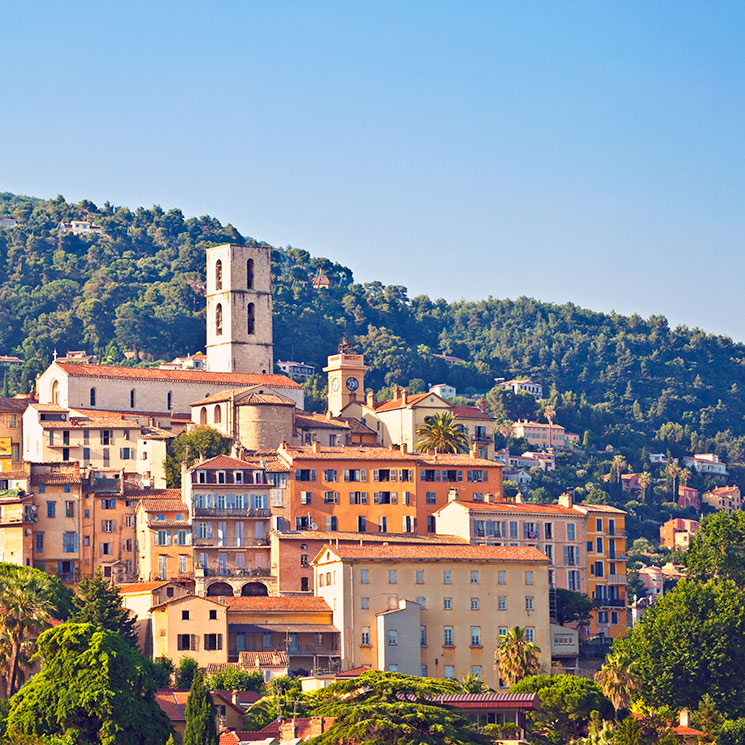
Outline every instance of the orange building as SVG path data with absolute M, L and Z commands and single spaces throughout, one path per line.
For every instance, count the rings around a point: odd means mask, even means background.
M 176 488 L 156 491 L 157 496 L 150 495 L 141 498 L 136 510 L 136 528 L 138 552 L 138 574 L 141 581 L 165 580 L 177 577 L 193 575 L 192 544 L 192 532 L 187 505 L 181 501 L 181 493 Z
M 669 549 L 674 550 L 680 548 L 688 548 L 690 542 L 698 531 L 700 527 L 699 521 L 679 518 L 674 518 L 664 523 L 659 527 L 660 541 L 661 545 Z
M 311 447 L 289 447 L 283 444 L 278 450 L 278 457 L 289 465 L 288 496 L 290 511 L 290 526 L 296 530 L 321 529 L 329 531 L 412 533 L 435 533 L 434 511 L 447 503 L 449 493 L 453 490 L 464 500 L 482 499 L 486 492 L 502 498 L 502 465 L 470 455 L 423 455 L 408 452 L 405 445 L 398 448 L 362 447 L 323 448 L 315 442 Z

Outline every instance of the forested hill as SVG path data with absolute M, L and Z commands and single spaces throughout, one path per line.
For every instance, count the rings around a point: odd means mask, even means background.
M 416 391 L 427 383 L 450 382 L 464 393 L 490 390 L 496 377 L 531 375 L 550 391 L 556 421 L 585 436 L 588 444 L 616 446 L 636 458 L 643 447 L 683 452 L 712 450 L 731 462 L 745 461 L 745 346 L 723 337 L 685 328 L 670 329 L 665 318 L 596 313 L 568 304 L 560 306 L 529 299 L 446 302 L 422 296 L 409 298 L 405 287 L 355 283 L 351 269 L 293 247 L 274 249 L 275 359 L 296 359 L 322 366 L 345 331 L 364 353 L 371 368 L 367 384 L 378 390 L 391 383 L 409 384 Z M 0 354 L 16 354 L 26 361 L 23 368 L 5 376 L 5 393 L 28 388 L 35 375 L 50 363 L 53 350 L 86 349 L 111 362 L 121 362 L 125 351 L 137 349 L 147 364 L 204 348 L 204 248 L 215 243 L 252 241 L 212 217 L 186 218 L 179 210 L 145 209 L 68 203 L 61 197 L 47 201 L 0 193 L 0 218 L 14 218 L 18 224 L 0 226 L 0 316 Z M 492 393 L 488 399 L 497 416 L 540 415 L 530 400 Z M 58 229 L 59 222 L 83 218 L 103 227 L 102 236 L 76 236 Z M 445 352 L 467 360 L 450 368 L 437 355 Z M 312 281 L 320 270 L 330 283 L 329 289 L 315 289 Z M 309 399 L 319 398 L 321 377 L 310 386 Z

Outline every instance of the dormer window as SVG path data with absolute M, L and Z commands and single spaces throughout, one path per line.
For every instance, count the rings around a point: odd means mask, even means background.
M 235 471 L 234 474 L 234 483 L 237 484 L 243 484 L 243 472 L 241 471 Z
M 225 471 L 218 471 L 217 474 L 217 483 L 220 484 L 225 484 L 226 482 L 226 475 Z
M 206 471 L 201 471 L 201 470 L 197 472 L 197 477 L 198 483 L 203 484 L 207 483 L 207 475 Z
M 165 521 L 165 514 L 163 513 L 160 513 L 156 514 L 156 521 Z

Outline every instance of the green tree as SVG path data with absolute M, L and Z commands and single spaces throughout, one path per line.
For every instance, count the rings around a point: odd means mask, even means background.
M 165 465 L 168 488 L 180 488 L 182 463 L 186 463 L 187 468 L 192 466 L 198 460 L 202 460 L 211 458 L 221 454 L 228 454 L 230 450 L 230 441 L 216 430 L 207 426 L 199 426 L 189 432 L 184 432 L 170 443 Z
M 593 601 L 584 593 L 558 588 L 555 590 L 556 596 L 556 620 L 560 625 L 564 625 L 568 623 L 577 623 L 581 628 L 589 624 L 591 612 L 595 605 Z
M 34 638 L 48 626 L 54 608 L 50 598 L 52 591 L 52 583 L 38 573 L 17 573 L 0 576 L 0 638 L 7 651 L 7 691 L 10 696 L 18 689 L 18 678 L 22 662 L 26 656 L 28 645 Z
M 620 648 L 607 656 L 605 663 L 595 675 L 595 680 L 603 694 L 612 702 L 617 714 L 621 709 L 628 708 L 635 695 L 640 691 L 640 683 L 635 670 L 635 662 L 628 655 L 623 648 Z
M 464 716 L 456 710 L 432 702 L 437 695 L 457 693 L 458 683 L 436 679 L 407 676 L 401 674 L 370 671 L 351 681 L 338 681 L 324 689 L 314 713 L 321 716 L 336 717 L 334 724 L 324 733 L 312 739 L 315 745 L 347 745 L 350 741 L 374 745 L 487 745 L 493 740 L 478 732 Z
M 259 693 L 263 693 L 265 689 L 265 685 L 263 676 L 261 672 L 257 670 L 244 670 L 231 667 L 213 673 L 206 678 L 205 683 L 209 690 L 228 690 L 253 691 Z
M 702 581 L 711 578 L 731 579 L 740 586 L 745 585 L 745 553 L 742 548 L 745 544 L 745 512 L 737 511 L 730 515 L 719 511 L 703 519 L 700 528 L 683 557 L 688 577 Z
M 450 412 L 442 412 L 428 417 L 424 422 L 416 428 L 417 441 L 415 445 L 416 452 L 424 452 L 432 450 L 438 453 L 459 453 L 468 452 L 469 444 L 467 436 L 455 422 L 455 416 Z
M 75 609 L 70 618 L 73 623 L 91 623 L 97 626 L 120 634 L 132 646 L 137 646 L 136 621 L 129 611 L 123 607 L 120 593 L 117 587 L 105 579 L 99 566 L 92 578 L 84 577 L 78 585 L 79 596 L 74 601 Z
M 198 669 L 198 663 L 194 658 L 187 656 L 181 657 L 175 674 L 175 688 L 179 690 L 191 689 L 194 676 Z
M 718 709 L 729 716 L 738 716 L 745 711 L 745 592 L 731 580 L 712 580 L 702 583 L 691 580 L 681 580 L 673 590 L 657 600 L 626 639 L 617 639 L 612 650 L 633 661 L 640 683 L 639 697 L 648 705 L 695 709 L 705 694 L 709 693 Z
M 144 745 L 163 745 L 170 731 L 168 719 L 156 702 L 151 664 L 116 633 L 87 624 L 68 623 L 43 632 L 37 642 L 43 667 L 13 696 L 8 721 L 8 731 L 12 739 L 26 736 L 47 737 L 72 737 L 77 745 L 118 745 L 122 743 L 140 743 Z
M 470 673 L 463 677 L 459 684 L 460 690 L 464 693 L 488 693 L 489 688 L 480 676 L 473 673 Z
M 162 689 L 169 688 L 172 681 L 174 670 L 173 662 L 168 657 L 159 657 L 153 661 L 153 679 L 156 689 Z
M 553 743 L 563 743 L 586 734 L 593 712 L 598 712 L 601 717 L 607 718 L 613 715 L 613 705 L 603 694 L 596 683 L 588 679 L 569 675 L 536 675 L 527 677 L 511 687 L 509 693 L 537 693 L 541 702 L 541 707 L 530 715 L 535 728 L 546 731 L 548 740 Z
M 512 686 L 527 676 L 535 675 L 539 670 L 539 657 L 541 650 L 532 642 L 528 641 L 524 627 L 515 626 L 504 635 L 500 635 L 497 640 L 497 647 L 494 664 L 499 676 L 508 686 Z
M 216 712 L 212 698 L 204 683 L 201 673 L 197 670 L 194 674 L 185 712 L 186 726 L 182 745 L 218 745 L 218 738 L 216 724 Z
M 52 617 L 61 621 L 67 620 L 73 609 L 73 602 L 75 595 L 72 589 L 64 584 L 61 579 L 40 570 L 8 563 L 0 562 L 0 581 L 6 577 L 14 577 L 20 575 L 30 577 L 36 577 L 39 583 L 43 586 L 46 597 L 52 604 Z
M 734 720 L 727 720 L 722 723 L 719 733 L 718 745 L 745 745 L 745 718 L 739 718 Z

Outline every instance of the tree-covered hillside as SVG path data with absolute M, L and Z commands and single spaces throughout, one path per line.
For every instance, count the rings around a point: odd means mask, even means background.
M 421 296 L 409 298 L 405 287 L 355 283 L 350 269 L 293 247 L 274 249 L 275 359 L 296 359 L 322 366 L 345 331 L 364 353 L 371 368 L 366 383 L 378 391 L 395 382 L 418 390 L 428 383 L 450 382 L 465 394 L 492 389 L 495 377 L 531 375 L 552 393 L 548 403 L 556 410 L 555 421 L 585 436 L 587 444 L 618 447 L 635 461 L 643 447 L 683 452 L 713 450 L 729 462 L 745 462 L 745 346 L 723 337 L 681 327 L 670 329 L 665 318 L 596 313 L 568 304 L 559 306 L 527 298 L 453 302 Z M 61 197 L 47 201 L 0 193 L 0 217 L 14 217 L 18 225 L 0 228 L 0 313 L 8 322 L 0 325 L 0 354 L 17 354 L 25 360 L 24 367 L 6 375 L 5 393 L 28 388 L 34 377 L 50 363 L 53 350 L 86 349 L 111 362 L 121 362 L 125 352 L 137 351 L 144 364 L 204 349 L 204 251 L 207 246 L 222 242 L 252 241 L 212 217 L 185 218 L 179 210 L 145 209 L 68 203 Z M 498 416 L 514 418 L 521 412 L 541 415 L 530 399 L 493 393 L 488 398 Z M 89 237 L 58 231 L 59 222 L 86 218 L 103 228 L 104 234 Z M 310 385 L 309 400 L 318 400 L 324 381 L 319 377 Z M 315 289 L 312 280 L 321 272 L 330 280 L 329 289 Z M 467 361 L 449 368 L 438 355 L 448 353 Z

